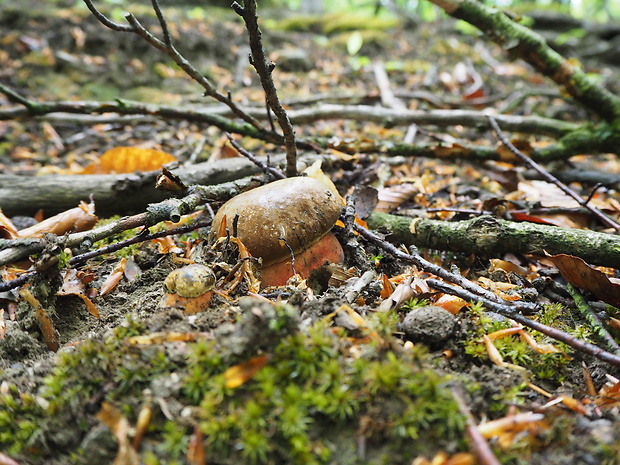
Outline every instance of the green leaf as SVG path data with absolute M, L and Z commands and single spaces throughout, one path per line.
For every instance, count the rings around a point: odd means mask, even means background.
M 363 39 L 362 34 L 358 31 L 354 31 L 349 37 L 347 44 L 347 51 L 350 56 L 355 56 L 360 50 L 363 45 Z

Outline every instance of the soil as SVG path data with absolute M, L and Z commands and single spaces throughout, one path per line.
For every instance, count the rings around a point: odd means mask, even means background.
M 44 300 L 61 349 L 49 351 L 30 304 L 19 299 L 14 316 L 8 312 L 17 295 L 4 294 L 6 334 L 0 344 L 0 450 L 21 464 L 198 463 L 425 463 L 412 461 L 449 456 L 472 451 L 465 422 L 451 393 L 454 388 L 464 391 L 467 406 L 478 423 L 517 413 L 545 414 L 543 419 L 494 436 L 489 442 L 501 464 L 620 464 L 620 415 L 617 407 L 600 408 L 587 388 L 582 365 L 587 366 L 597 389 L 611 376 L 620 377 L 619 370 L 580 353 L 541 355 L 517 345 L 528 357 L 511 359 L 513 366 L 495 366 L 478 342 L 481 335 L 505 324 L 501 318 L 464 309 L 453 315 L 422 300 L 383 314 L 375 310 L 383 299 L 381 283 L 376 279 L 363 287 L 352 300 L 348 296 L 379 250 L 358 238 L 366 257 L 346 246 L 346 268 L 358 265 L 336 285 L 334 272 L 310 280 L 313 291 L 302 285 L 290 285 L 248 298 L 246 282 L 228 299 L 215 293 L 207 311 L 191 314 L 162 304 L 165 277 L 184 261 L 147 243 L 128 255 L 141 269 L 137 277 L 123 277 L 111 292 L 92 298 L 100 317 L 91 316 L 79 296 L 61 295 Z M 171 65 L 170 60 L 136 37 L 106 30 L 81 7 L 64 8 L 53 2 L 0 6 L 2 82 L 21 94 L 41 100 L 126 98 L 159 103 L 207 104 L 199 88 Z M 433 66 L 452 71 L 456 62 L 476 60 L 482 38 L 456 33 L 451 22 L 417 25 L 401 23 L 387 31 L 367 29 L 360 52 L 347 54 L 347 28 L 328 34 L 313 29 L 277 30 L 282 13 L 264 13 L 265 47 L 284 60 L 279 85 L 284 102 L 345 90 L 370 98 L 375 88 L 372 72 L 364 69 L 364 59 L 390 58 L 394 68 L 392 85 L 401 89 L 414 84 Z M 0 123 L 0 164 L 1 172 L 28 175 L 45 172 L 51 166 L 66 173 L 116 145 L 138 145 L 164 150 L 186 160 L 205 135 L 204 159 L 222 143 L 219 131 L 184 122 L 121 124 L 89 128 L 75 122 L 48 123 L 26 120 Z M 240 101 L 262 104 L 257 78 L 238 59 L 246 53 L 244 25 L 229 11 L 221 9 L 205 18 L 191 19 L 188 9 L 166 11 L 182 52 L 222 88 L 230 88 Z M 461 198 L 481 194 L 479 178 L 493 171 L 484 166 L 440 165 L 434 160 L 414 160 L 410 173 L 435 172 L 438 179 L 458 178 Z M 344 136 L 393 137 L 395 130 L 362 123 L 326 122 L 298 129 L 303 136 Z M 342 193 L 355 184 L 372 184 L 381 174 L 377 160 L 367 159 L 356 165 L 343 165 L 332 175 Z M 504 95 L 537 78 L 533 74 L 502 76 L 487 74 L 485 86 Z M 482 258 L 423 252 L 448 267 L 453 264 L 484 275 L 487 262 Z M 98 290 L 121 257 L 117 254 L 87 264 L 96 279 L 87 286 Z M 407 265 L 385 256 L 374 270 L 392 276 L 409 271 Z M 541 113 L 556 116 L 566 110 L 559 101 L 555 107 L 535 102 Z M 235 249 L 204 261 L 235 264 Z M 131 446 L 144 416 L 150 414 L 141 445 Z M 241 367 L 241 387 L 228 385 L 231 367 Z M 548 405 L 542 388 L 554 398 L 563 395 L 577 400 Z M 244 141 L 259 153 L 274 150 L 269 144 Z M 208 232 L 200 230 L 184 244 L 204 242 Z M 137 9 L 149 26 L 157 23 L 148 9 Z M 481 141 L 486 135 L 472 131 L 457 136 Z M 584 110 L 571 109 L 571 119 L 588 118 Z M 427 88 L 445 94 L 446 90 L 434 80 Z M 450 197 L 448 180 L 436 197 Z M 223 264 L 215 270 L 220 281 L 227 273 Z M 485 45 L 500 60 L 501 50 Z M 602 62 L 599 69 L 617 71 Z M 477 344 L 478 355 L 467 349 Z

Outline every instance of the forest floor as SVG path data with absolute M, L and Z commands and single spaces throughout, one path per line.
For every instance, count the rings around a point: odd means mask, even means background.
M 348 249 L 340 281 L 290 284 L 250 298 L 244 283 L 228 299 L 216 295 L 207 310 L 191 314 L 165 304 L 164 281 L 171 271 L 189 262 L 189 251 L 205 241 L 207 229 L 165 240 L 143 242 L 89 261 L 77 269 L 90 277 L 77 294 L 57 295 L 55 309 L 47 308 L 60 349 L 54 353 L 42 333 L 41 314 L 15 292 L 2 293 L 3 319 L 0 357 L 0 464 L 26 464 L 191 463 L 362 463 L 419 464 L 493 463 L 476 457 L 482 436 L 470 439 L 467 428 L 480 431 L 502 464 L 620 464 L 618 393 L 619 369 L 532 330 L 515 330 L 510 320 L 426 288 L 427 275 L 364 239 L 357 239 L 376 276 L 349 298 L 364 264 Z M 334 15 L 312 21 L 276 12 L 261 13 L 265 47 L 277 65 L 274 75 L 281 99 L 289 109 L 309 108 L 316 103 L 381 104 L 374 65 L 385 70 L 395 95 L 408 109 L 461 108 L 544 116 L 577 122 L 589 120 L 588 112 L 566 99 L 554 85 L 521 62 L 510 62 L 501 49 L 476 34 L 457 31 L 452 20 L 416 25 L 404 20 Z M 200 88 L 166 57 L 136 36 L 107 30 L 83 7 L 62 8 L 49 2 L 0 8 L 0 81 L 20 94 L 42 101 L 123 99 L 193 108 L 213 105 Z M 525 207 L 567 207 L 545 219 L 563 227 L 604 229 L 581 214 L 576 214 L 551 185 L 526 178 L 518 166 L 505 162 L 459 160 L 457 150 L 447 150 L 443 158 L 388 156 L 363 150 L 379 141 L 399 143 L 408 127 L 332 118 L 295 126 L 298 137 L 331 139 L 331 162 L 322 167 L 343 196 L 364 185 L 377 188 L 381 211 L 413 216 L 430 209 L 460 209 L 428 213 L 433 219 L 460 220 L 502 199 Z M 236 154 L 221 130 L 191 120 L 113 119 L 89 122 L 76 118 L 0 121 L 0 172 L 25 176 L 79 173 L 107 150 L 121 146 L 166 151 L 186 166 Z M 420 249 L 427 260 L 484 283 L 500 296 L 536 301 L 541 311 L 530 317 L 600 345 L 600 339 L 573 307 L 563 277 L 543 258 L 510 253 L 492 257 Z M 245 26 L 231 10 L 165 10 L 177 48 L 214 83 L 243 105 L 261 108 L 265 99 L 257 77 L 248 63 Z M 458 125 L 419 127 L 415 142 L 497 144 L 497 137 L 489 128 Z M 618 172 L 616 155 L 581 156 L 553 164 L 583 171 Z M 378 312 L 389 291 L 412 275 L 418 288 L 397 308 Z M 605 63 L 585 63 L 618 93 L 619 69 Z M 426 328 L 421 343 L 402 324 L 407 313 L 425 310 L 420 325 Z M 281 153 L 281 147 L 248 138 L 238 138 L 242 147 L 259 155 Z M 618 212 L 620 197 L 614 189 L 602 189 L 592 201 Z M 537 279 L 555 282 L 554 294 L 520 292 Z M 124 259 L 124 265 L 109 293 L 96 295 Z M 95 245 L 100 248 L 139 233 L 133 229 Z M 145 25 L 157 24 L 148 8 L 134 10 Z M 617 308 L 597 306 L 604 318 L 620 318 Z M 48 272 L 37 279 L 71 281 L 67 274 Z M 532 145 L 549 143 L 549 137 L 523 137 Z M 593 185 L 572 184 L 585 197 Z M 463 410 L 468 408 L 478 429 L 468 424 Z M 8 99 L 0 94 L 0 106 L 10 106 Z M 97 310 L 87 310 L 87 294 Z M 120 207 L 116 215 L 135 214 Z M 51 200 L 45 213 L 55 211 Z

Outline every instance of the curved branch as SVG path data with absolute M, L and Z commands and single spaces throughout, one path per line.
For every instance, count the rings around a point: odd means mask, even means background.
M 262 44 L 261 36 L 261 32 L 258 25 L 258 17 L 256 13 L 256 0 L 244 0 L 244 7 L 235 1 L 232 4 L 233 9 L 242 17 L 246 25 L 248 31 L 251 54 L 251 62 L 258 74 L 269 106 L 276 116 L 284 135 L 285 147 L 287 155 L 287 161 L 286 176 L 297 176 L 296 159 L 297 155 L 294 131 L 286 111 L 280 102 L 272 76 L 272 72 L 276 64 L 268 60 Z
M 142 26 L 135 16 L 128 14 L 126 18 L 130 25 L 121 25 L 110 20 L 104 15 L 96 9 L 91 0 L 83 0 L 94 16 L 98 20 L 105 26 L 115 31 L 135 33 L 152 46 L 170 56 L 185 73 L 193 79 L 205 89 L 205 94 L 224 104 L 231 109 L 234 114 L 258 130 L 264 130 L 257 119 L 243 111 L 229 96 L 224 95 L 218 91 L 212 83 L 201 73 L 181 54 L 177 50 L 173 45 L 164 19 L 159 6 L 156 1 L 153 1 L 155 11 L 162 26 L 165 40 L 161 41 Z

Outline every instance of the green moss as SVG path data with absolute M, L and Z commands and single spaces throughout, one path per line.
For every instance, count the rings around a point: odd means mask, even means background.
M 360 419 L 371 416 L 373 421 L 366 434 L 371 440 L 378 441 L 389 438 L 398 463 L 406 459 L 400 447 L 406 442 L 434 432 L 445 438 L 462 432 L 462 422 L 456 406 L 443 385 L 447 380 L 416 361 L 417 356 L 393 350 L 389 340 L 380 340 L 364 346 L 364 355 L 356 358 L 347 355 L 353 348 L 345 339 L 335 338 L 324 322 L 319 322 L 306 334 L 297 333 L 283 339 L 275 349 L 270 362 L 247 383 L 236 390 L 225 389 L 221 377 L 212 378 L 205 396 L 200 405 L 201 425 L 208 449 L 214 453 L 217 460 L 238 456 L 239 460 L 254 463 L 325 463 L 348 435 L 354 434 Z M 372 323 L 379 334 L 393 327 L 394 317 L 382 315 Z M 335 435 L 324 433 L 336 426 L 341 432 Z
M 425 299 L 412 298 L 403 304 L 401 308 L 406 311 L 410 311 L 415 309 L 417 308 L 424 307 L 430 305 L 430 304 L 429 300 Z
M 568 365 L 570 360 L 568 356 L 572 351 L 569 346 L 557 341 L 552 341 L 544 334 L 526 328 L 538 344 L 547 344 L 551 343 L 562 352 L 554 353 L 540 354 L 517 334 L 495 339 L 493 343 L 505 362 L 526 367 L 532 376 L 532 382 L 536 379 L 553 381 L 555 383 L 562 383 L 567 375 Z M 470 310 L 475 327 L 471 337 L 464 342 L 464 350 L 467 355 L 486 362 L 491 363 L 485 344 L 481 341 L 481 336 L 512 327 L 512 323 L 505 319 L 493 319 L 478 309 Z M 583 325 L 571 328 L 561 322 L 560 318 L 564 310 L 561 305 L 552 304 L 545 307 L 538 315 L 538 319 L 541 323 L 555 326 L 576 336 L 579 331 L 586 329 Z M 582 338 L 587 334 L 581 333 L 578 337 Z
M 15 386 L 8 386 L 8 392 L 0 397 L 0 449 L 11 455 L 15 454 L 24 447 L 30 437 L 34 434 L 38 427 L 37 418 L 42 414 L 42 408 L 37 405 L 33 396 L 29 394 L 23 394 L 19 392 Z
M 368 463 L 379 463 L 381 457 L 390 457 L 390 463 L 408 463 L 418 454 L 432 455 L 450 440 L 463 435 L 463 421 L 446 385 L 449 380 L 432 369 L 423 350 L 404 351 L 392 336 L 398 318 L 393 312 L 377 314 L 372 320 L 372 341 L 359 341 L 334 332 L 326 320 L 318 321 L 304 333 L 294 332 L 275 341 L 267 364 L 244 384 L 234 389 L 226 386 L 225 370 L 240 361 L 236 355 L 226 356 L 214 340 L 203 340 L 185 344 L 185 363 L 170 361 L 165 343 L 138 347 L 127 343 L 127 338 L 145 333 L 144 325 L 130 319 L 105 340 L 85 341 L 72 351 L 60 354 L 55 372 L 46 379 L 41 395 L 45 409 L 15 390 L 0 400 L 0 445 L 7 451 L 24 454 L 34 442 L 42 453 L 80 454 L 80 448 L 45 450 L 45 443 L 62 422 L 68 423 L 78 439 L 100 422 L 95 417 L 101 401 L 111 402 L 126 416 L 131 425 L 135 424 L 147 388 L 155 391 L 158 380 L 176 375 L 180 381 L 164 401 L 190 413 L 190 417 L 169 420 L 156 409 L 140 453 L 145 464 L 184 462 L 195 424 L 201 428 L 209 461 L 248 463 L 326 463 L 343 454 L 352 455 L 342 463 L 360 463 L 355 454 L 361 433 L 369 451 Z

